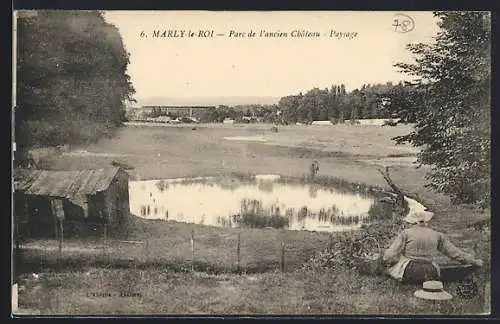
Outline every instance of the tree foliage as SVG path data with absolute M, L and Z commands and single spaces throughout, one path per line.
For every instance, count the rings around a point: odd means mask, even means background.
M 318 120 L 327 120 L 342 123 L 347 119 L 355 120 L 366 118 L 392 118 L 395 110 L 390 106 L 392 101 L 398 103 L 409 95 L 410 90 L 407 85 L 400 84 L 396 86 L 389 82 L 385 84 L 365 85 L 348 93 L 344 85 L 332 85 L 330 89 L 313 88 L 304 94 L 291 95 L 282 97 L 277 104 L 265 105 L 253 104 L 229 106 L 223 105 L 215 106 L 200 110 L 193 113 L 201 122 L 223 122 L 225 118 L 233 119 L 237 122 L 259 122 L 285 124 L 301 122 L 308 123 Z M 177 115 L 154 110 L 146 117 L 157 117 L 163 115 L 168 115 L 173 118 Z
M 289 122 L 304 122 L 309 123 L 316 120 L 329 120 L 342 123 L 346 119 L 354 120 L 364 118 L 391 118 L 391 112 L 387 105 L 383 105 L 383 99 L 391 96 L 393 87 L 392 83 L 371 85 L 369 84 L 364 85 L 359 89 L 355 89 L 350 92 L 346 91 L 345 85 L 332 85 L 330 89 L 321 89 L 315 88 L 308 91 L 307 93 L 282 97 L 279 103 L 279 108 L 283 113 L 285 120 Z
M 398 143 L 407 142 L 423 148 L 418 158 L 419 163 L 432 166 L 428 176 L 428 186 L 451 197 L 454 202 L 465 203 L 483 202 L 486 206 L 490 199 L 490 94 L 491 70 L 490 53 L 491 29 L 489 13 L 480 12 L 435 12 L 440 30 L 433 44 L 411 44 L 407 46 L 415 58 L 415 63 L 397 63 L 402 72 L 414 77 L 411 96 L 406 96 L 405 100 L 395 107 L 401 115 L 413 120 L 416 124 L 415 130 L 406 135 L 394 138 Z
M 23 153 L 28 149 L 35 146 L 50 146 L 95 140 L 111 132 L 122 124 L 125 116 L 125 100 L 133 101 L 134 90 L 126 71 L 130 56 L 125 50 L 118 28 L 106 22 L 101 12 L 91 11 L 38 11 L 36 15 L 20 16 L 17 21 L 17 106 L 15 110 L 16 141 L 19 153 Z

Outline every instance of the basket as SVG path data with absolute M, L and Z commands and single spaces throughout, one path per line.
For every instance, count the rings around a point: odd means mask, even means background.
M 477 267 L 471 264 L 462 264 L 448 258 L 440 258 L 434 261 L 438 264 L 440 270 L 441 280 L 444 282 L 456 282 L 461 281 L 472 276 L 478 269 Z M 476 255 L 476 248 L 470 250 L 466 248 L 463 250 L 474 256 Z
M 440 271 L 441 275 L 441 280 L 445 282 L 452 282 L 461 281 L 473 275 L 477 268 L 472 265 L 468 264 L 458 264 L 450 263 L 448 264 L 439 264 Z
M 361 254 L 358 260 L 358 269 L 360 273 L 368 275 L 378 275 L 382 273 L 384 268 L 383 263 L 381 250 L 380 246 L 378 242 L 375 238 L 371 237 L 367 237 L 361 241 L 362 243 L 370 240 L 374 242 L 377 248 L 377 251 L 367 251 Z

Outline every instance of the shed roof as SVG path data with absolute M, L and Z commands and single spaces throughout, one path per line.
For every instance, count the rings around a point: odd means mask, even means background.
M 102 169 L 71 171 L 35 170 L 19 169 L 14 172 L 14 179 L 17 183 L 16 186 L 18 190 L 22 190 L 26 194 L 65 198 L 72 200 L 80 200 L 85 199 L 87 195 L 91 195 L 107 189 L 118 172 L 121 168 L 115 167 Z

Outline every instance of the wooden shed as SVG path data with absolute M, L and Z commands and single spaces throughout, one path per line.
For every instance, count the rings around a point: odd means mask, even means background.
M 17 228 L 23 235 L 34 236 L 54 236 L 58 231 L 58 221 L 66 226 L 73 224 L 81 224 L 76 228 L 85 228 L 85 224 L 94 224 L 102 228 L 106 224 L 110 232 L 118 230 L 124 226 L 129 216 L 128 174 L 121 168 L 117 167 L 103 169 L 70 171 L 34 170 L 19 169 L 14 171 L 14 212 Z

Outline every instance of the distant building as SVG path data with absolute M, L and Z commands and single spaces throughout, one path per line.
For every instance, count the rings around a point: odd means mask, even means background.
M 128 120 L 144 120 L 161 116 L 189 117 L 195 117 L 200 120 L 202 116 L 207 110 L 217 108 L 214 106 L 141 106 L 143 107 L 128 108 L 127 111 L 126 116 Z
M 142 106 L 139 110 L 144 113 L 148 113 L 150 114 L 154 112 L 166 115 L 176 115 L 182 117 L 186 116 L 195 117 L 200 117 L 201 114 L 211 108 L 215 108 L 215 106 Z
M 313 120 L 312 125 L 323 126 L 330 126 L 334 124 L 330 121 L 328 120 L 326 121 L 314 121 Z
M 380 126 L 384 125 L 385 122 L 397 122 L 401 119 L 397 118 L 394 118 L 390 119 L 359 119 L 355 120 L 355 123 L 361 125 L 367 125 Z M 351 120 L 345 120 L 346 125 L 347 124 L 351 123 Z
M 243 116 L 241 119 L 242 122 L 245 123 L 253 123 L 257 122 L 257 118 L 253 116 Z
M 167 123 L 171 121 L 172 119 L 171 117 L 167 116 L 158 116 L 160 117 L 150 118 L 151 121 L 156 122 L 163 123 Z

